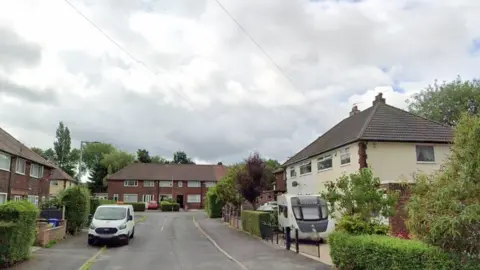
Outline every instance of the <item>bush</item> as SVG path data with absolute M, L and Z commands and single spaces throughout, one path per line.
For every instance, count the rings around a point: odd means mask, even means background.
M 144 212 L 146 208 L 145 203 L 141 202 L 136 202 L 138 203 L 123 203 L 126 205 L 131 205 L 133 206 L 134 212 Z
M 87 225 L 91 209 L 90 206 L 90 194 L 89 190 L 85 187 L 81 186 L 77 186 L 66 189 L 61 199 L 66 208 L 65 219 L 67 219 L 67 233 L 74 235 L 81 229 Z
M 62 202 L 59 197 L 54 197 L 42 201 L 40 205 L 40 208 L 43 209 L 55 208 L 58 209 L 63 207 Z
M 340 270 L 377 270 L 392 269 L 403 270 L 426 269 L 435 270 L 439 269 L 464 270 L 469 270 L 478 269 L 479 260 L 461 260 L 444 252 L 437 248 L 416 240 L 407 240 L 381 235 L 352 235 L 341 232 L 334 232 L 329 237 L 330 249 L 330 253 L 333 262 Z
M 178 203 L 174 203 L 166 201 L 162 201 L 161 203 L 160 201 L 160 207 L 161 211 L 166 212 L 170 212 L 175 211 L 173 212 L 178 212 L 180 208 L 180 204 Z
M 36 219 L 39 213 L 38 209 L 31 203 L 27 201 L 10 201 L 0 206 L 0 268 L 7 267 L 17 262 L 27 259 L 30 255 L 31 250 L 30 249 L 35 240 L 36 234 Z
M 266 238 L 271 235 L 272 229 L 270 225 L 271 218 L 270 217 L 270 213 L 261 211 L 242 210 L 241 213 L 242 230 L 246 231 L 255 236 L 261 237 L 262 239 Z
M 336 230 L 339 231 L 348 233 L 356 235 L 365 234 L 377 234 L 384 235 L 388 234 L 390 229 L 388 225 L 381 224 L 379 221 L 373 220 L 366 221 L 362 219 L 356 215 L 344 215 L 341 219 L 336 226 Z
M 206 204 L 205 202 L 206 207 L 206 211 L 209 217 L 212 218 L 220 218 L 222 215 L 222 204 L 217 194 L 217 192 L 216 187 L 211 187 L 208 191 L 206 195 Z

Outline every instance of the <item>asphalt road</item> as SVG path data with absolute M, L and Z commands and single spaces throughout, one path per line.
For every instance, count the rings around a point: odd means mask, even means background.
M 230 260 L 210 243 L 208 239 L 196 228 L 192 220 L 194 215 L 205 215 L 201 213 L 186 212 L 176 213 L 146 212 L 147 218 L 144 222 L 137 225 L 135 232 L 135 237 L 128 246 L 110 247 L 99 256 L 91 267 L 92 270 L 155 269 L 183 270 L 188 269 L 205 269 L 232 270 L 241 269 L 237 264 Z

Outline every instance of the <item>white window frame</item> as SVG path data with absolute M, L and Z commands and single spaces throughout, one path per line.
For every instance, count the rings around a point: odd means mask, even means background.
M 143 182 L 143 186 L 146 187 L 155 187 L 155 181 L 151 180 L 144 180 Z
M 40 164 L 31 163 L 30 166 L 30 177 L 37 178 L 42 178 L 43 176 L 43 166 L 39 165 Z
M 113 199 L 114 201 L 118 201 L 119 195 L 120 194 L 113 194 Z
M 24 175 L 26 174 L 26 165 L 27 167 L 26 161 L 25 159 L 19 158 L 17 156 L 16 162 L 15 171 L 17 174 Z M 22 166 L 21 166 L 23 163 L 23 171 L 19 170 Z
M 123 202 L 128 202 L 126 203 L 131 202 L 138 202 L 138 194 L 124 194 L 123 197 Z M 136 201 L 129 201 L 125 200 L 126 196 L 136 196 Z
M 178 187 L 183 187 L 183 181 L 178 181 L 177 184 Z
M 201 203 L 201 195 L 199 194 L 188 194 L 187 197 L 187 203 Z M 196 199 L 197 197 L 199 199 Z M 194 195 L 195 197 L 193 197 Z M 192 198 L 196 198 L 194 199 Z
M 307 161 L 300 164 L 300 173 L 301 177 L 303 175 L 310 174 L 312 171 L 312 166 L 311 161 Z M 309 165 L 310 169 L 310 170 L 306 172 L 303 172 L 302 174 L 302 168 L 308 168 Z
M 197 188 L 201 187 L 201 181 L 191 180 L 192 181 L 187 181 L 187 187 L 193 188 Z
M 0 202 L 0 204 L 6 203 L 7 202 L 7 198 L 8 194 L 6 193 L 0 192 L 0 196 L 4 197 L 4 198 L 3 202 Z
M 435 153 L 435 149 L 434 145 L 424 144 L 417 144 L 416 146 L 415 144 L 415 148 L 416 162 L 419 163 L 424 163 L 431 164 L 436 162 Z M 425 147 L 431 148 L 431 149 L 433 153 L 433 161 L 421 160 L 419 160 L 419 148 L 427 148 Z
M 330 154 L 317 158 L 317 171 L 321 172 L 322 171 L 328 170 L 333 168 L 333 156 Z M 319 164 L 321 164 L 327 161 L 330 160 L 330 167 L 328 167 L 320 168 Z
M 36 206 L 38 206 L 39 198 L 39 196 L 35 195 L 28 195 L 28 201 L 29 201 L 35 205 Z
M 155 198 L 154 194 L 143 194 L 142 197 L 142 202 L 147 202 L 154 201 L 155 199 Z M 148 197 L 148 201 L 147 199 Z
M 138 181 L 136 180 L 125 180 L 124 183 L 124 187 L 137 187 L 138 185 Z M 132 184 L 133 183 L 135 184 Z
M 210 181 L 206 182 L 205 183 L 205 187 L 210 188 L 210 187 L 214 187 L 216 184 L 216 182 Z
M 340 150 L 340 164 L 341 166 L 345 165 L 349 165 L 351 162 L 350 148 L 349 147 L 343 148 L 345 149 Z M 348 161 L 345 160 L 349 159 L 348 160 Z
M 163 181 L 159 181 L 159 187 L 172 187 L 172 181 L 162 180 Z
M 172 194 L 159 194 L 159 201 L 162 197 L 166 197 L 170 199 L 173 199 Z
M 10 171 L 11 163 L 11 155 L 8 154 L 3 152 L 0 152 L 0 160 L 7 160 L 7 164 L 5 165 L 4 166 L 0 161 L 0 170 L 9 171 Z M 3 167 L 1 166 L 3 165 Z
M 22 196 L 18 195 L 14 195 L 14 199 L 12 200 L 17 201 L 22 201 L 23 200 Z
M 295 167 L 290 167 L 289 170 L 289 174 L 290 178 L 294 178 L 298 175 L 297 174 Z M 293 175 L 292 173 L 293 171 Z

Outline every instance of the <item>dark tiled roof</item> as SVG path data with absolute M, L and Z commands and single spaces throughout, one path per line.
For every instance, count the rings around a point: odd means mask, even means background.
M 76 180 L 64 171 L 62 169 L 55 167 L 52 174 L 50 178 L 52 180 L 66 180 L 74 182 L 76 182 Z
M 108 177 L 108 180 L 184 180 L 211 181 L 218 181 L 226 174 L 228 167 L 221 165 L 207 165 L 185 164 L 163 164 L 141 163 L 134 163 Z
M 343 120 L 302 150 L 285 162 L 282 166 L 286 166 L 340 147 L 360 140 L 373 141 L 412 142 L 453 143 L 453 128 L 421 117 L 389 105 L 383 102 L 379 102 L 365 110 L 358 113 Z
M 0 150 L 9 154 L 23 158 L 48 167 L 53 167 L 53 165 L 45 159 L 27 147 L 8 133 L 4 129 L 0 128 Z

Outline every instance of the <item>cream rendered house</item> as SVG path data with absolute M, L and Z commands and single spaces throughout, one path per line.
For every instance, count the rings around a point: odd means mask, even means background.
M 55 196 L 61 191 L 73 186 L 77 185 L 77 181 L 61 169 L 59 168 L 55 168 L 51 177 L 50 178 L 50 182 L 49 193 L 50 197 L 54 197 Z
M 284 166 L 287 171 L 287 193 L 308 194 L 316 194 L 324 190 L 324 182 L 336 180 L 344 173 L 349 174 L 367 166 L 371 168 L 374 174 L 380 178 L 382 184 L 398 183 L 404 181 L 412 181 L 414 172 L 422 171 L 427 173 L 438 170 L 450 153 L 450 145 L 453 141 L 453 132 L 452 128 L 423 118 L 386 104 L 385 100 L 380 92 L 373 102 L 372 106 L 363 111 L 359 111 L 355 105 L 349 116 L 302 150 L 285 162 Z

